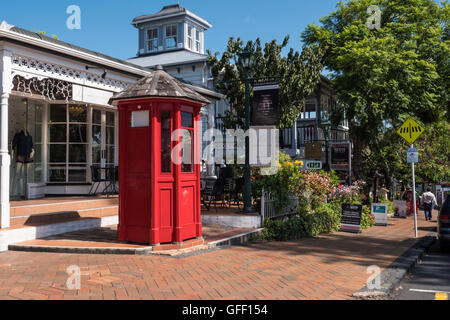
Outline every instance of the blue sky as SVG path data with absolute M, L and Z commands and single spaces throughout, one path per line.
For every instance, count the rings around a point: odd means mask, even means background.
M 165 5 L 176 4 L 178 0 L 69 0 L 44 0 L 38 1 L 30 0 L 20 1 L 2 1 L 0 12 L 0 21 L 5 20 L 9 23 L 33 31 L 45 31 L 49 34 L 56 34 L 61 40 L 122 59 L 133 57 L 137 52 L 137 31 L 130 23 L 133 18 L 140 15 L 156 13 Z M 206 47 L 213 52 L 223 51 L 230 36 L 239 36 L 245 40 L 252 40 L 259 37 L 265 42 L 274 39 L 281 41 L 287 33 L 292 37 L 289 46 L 300 51 L 301 47 L 300 35 L 308 23 L 318 22 L 321 17 L 334 10 L 337 0 L 275 0 L 181 0 L 180 4 L 191 11 L 208 20 L 213 26 L 205 35 Z M 81 8 L 82 19 L 81 30 L 69 30 L 66 26 L 66 21 L 69 16 L 66 12 L 67 7 L 74 4 Z

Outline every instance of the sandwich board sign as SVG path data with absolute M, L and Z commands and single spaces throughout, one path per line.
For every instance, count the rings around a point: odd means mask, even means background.
M 396 200 L 394 202 L 394 207 L 395 215 L 396 217 L 405 218 L 407 217 L 407 203 L 406 201 Z
M 363 207 L 360 205 L 342 204 L 342 214 L 341 227 L 340 231 L 345 232 L 357 233 L 361 233 L 361 229 L 362 211 Z
M 388 205 L 386 204 L 372 204 L 371 214 L 375 217 L 375 225 L 380 226 L 387 226 L 388 222 Z

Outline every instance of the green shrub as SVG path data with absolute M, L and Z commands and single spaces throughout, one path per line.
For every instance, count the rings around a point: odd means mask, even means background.
M 375 225 L 375 221 L 374 217 L 371 213 L 371 208 L 367 206 L 363 206 L 362 218 L 361 223 L 361 229 L 367 229 L 372 227 Z
M 263 241 L 280 241 L 295 240 L 310 237 L 314 237 L 323 234 L 336 232 L 340 230 L 342 213 L 341 205 L 337 203 L 331 203 L 327 204 L 323 204 L 312 213 L 300 212 L 295 216 L 288 219 L 275 219 L 266 221 L 263 232 L 254 238 L 254 240 Z M 361 228 L 366 229 L 374 226 L 375 223 L 369 207 L 364 206 L 362 215 Z
M 307 237 L 312 237 L 327 233 L 335 232 L 339 230 L 340 228 L 341 217 L 340 210 L 336 210 L 336 208 L 327 204 L 323 204 L 312 213 L 301 212 L 297 215 L 289 219 L 285 220 L 278 219 L 266 221 L 264 230 L 260 235 L 256 237 L 256 240 L 270 241 L 271 240 L 279 240 L 283 241 L 288 240 L 294 240 Z

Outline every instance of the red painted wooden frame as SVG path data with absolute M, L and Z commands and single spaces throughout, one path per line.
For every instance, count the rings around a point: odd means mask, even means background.
M 155 245 L 163 243 L 180 243 L 186 240 L 202 237 L 200 190 L 200 113 L 201 105 L 193 102 L 181 99 L 157 98 L 146 98 L 144 99 L 123 100 L 118 102 L 119 116 L 119 188 L 120 192 L 119 205 L 119 240 Z M 181 129 L 181 112 L 188 112 L 193 114 L 194 124 L 194 172 L 182 173 L 182 165 L 173 163 L 171 173 L 162 173 L 161 158 L 161 111 L 171 111 L 172 133 L 176 130 Z M 131 113 L 135 111 L 149 111 L 149 127 L 137 128 L 131 128 Z M 182 137 L 178 134 L 171 144 L 173 152 L 175 146 L 180 143 Z M 181 159 L 181 151 L 177 156 Z

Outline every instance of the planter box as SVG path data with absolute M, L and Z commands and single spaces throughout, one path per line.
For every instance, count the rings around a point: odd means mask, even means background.
M 26 199 L 29 200 L 45 198 L 46 192 L 46 184 L 42 183 L 28 183 L 26 189 Z

